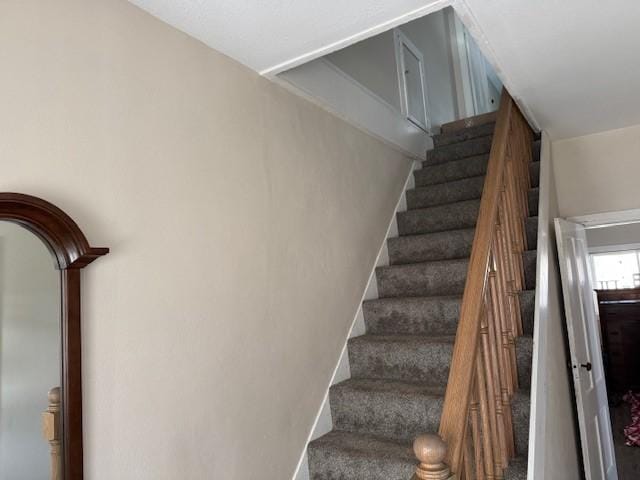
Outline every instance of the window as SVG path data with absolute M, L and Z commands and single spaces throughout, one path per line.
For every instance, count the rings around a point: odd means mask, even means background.
M 606 253 L 592 254 L 593 270 L 594 273 L 595 287 L 599 289 L 612 289 L 633 288 L 640 287 L 640 250 L 625 251 Z

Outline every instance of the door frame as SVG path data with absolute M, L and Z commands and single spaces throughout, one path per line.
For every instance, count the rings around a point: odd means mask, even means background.
M 564 218 L 555 218 L 554 223 L 563 300 L 569 347 L 569 362 L 571 367 L 572 389 L 579 427 L 579 435 L 585 477 L 592 480 L 600 480 L 609 473 L 607 459 L 613 462 L 612 478 L 617 479 L 617 461 L 613 439 L 612 424 L 609 411 L 608 392 L 602 354 L 602 343 L 598 313 L 593 296 L 595 287 L 592 271 L 592 262 L 585 233 L 578 234 L 585 237 L 584 254 L 575 253 L 575 242 L 573 247 L 576 263 L 580 264 L 582 255 L 587 255 L 584 260 L 586 269 L 582 284 L 579 265 L 576 272 L 567 271 L 567 263 L 572 263 L 571 256 L 565 253 L 571 243 L 565 244 L 562 224 L 565 223 L 569 229 L 579 229 L 584 233 L 587 229 L 584 224 Z M 579 297 L 586 296 L 578 301 L 577 311 L 573 311 L 572 300 L 567 291 L 575 274 L 579 278 L 572 281 L 578 285 Z M 585 367 L 590 374 L 585 394 L 583 394 L 583 382 L 581 375 L 583 371 L 581 367 Z M 596 446 L 590 434 L 594 409 L 595 410 Z M 591 476 L 594 464 L 602 467 L 601 475 Z M 599 424 L 607 422 L 606 440 L 600 436 L 602 430 Z M 597 450 L 599 458 L 592 458 L 594 445 Z M 580 330 L 581 317 L 587 322 Z M 582 302 L 586 302 L 587 308 L 590 312 L 586 313 Z M 606 411 L 606 419 L 600 414 Z M 580 351 L 583 344 L 585 352 Z
M 428 106 L 428 96 L 426 82 L 424 55 L 402 30 L 396 28 L 393 32 L 398 81 L 401 109 L 403 115 L 408 120 L 429 134 L 431 131 L 431 121 L 429 117 Z M 416 118 L 410 114 L 408 100 L 408 93 L 405 74 L 405 64 L 403 47 L 406 47 L 417 58 L 419 63 L 423 110 L 425 114 L 424 121 Z
M 582 215 L 563 218 L 561 219 L 582 225 L 587 230 L 595 228 L 640 222 L 640 209 L 630 209 L 628 210 L 612 211 L 593 214 Z M 591 257 L 589 260 L 590 273 L 588 279 L 592 288 L 595 288 L 593 276 L 591 270 L 592 270 Z M 596 352 L 592 352 L 592 355 L 598 355 L 602 356 L 602 348 L 600 343 L 597 343 L 598 348 Z M 587 245 L 589 257 L 594 252 Z M 599 313 L 596 308 L 596 316 L 599 323 Z M 573 365 L 573 360 L 570 353 L 569 360 Z M 576 397 L 573 401 L 577 409 Z M 614 460 L 617 464 L 617 459 L 614 453 Z M 583 455 L 587 454 L 583 449 Z

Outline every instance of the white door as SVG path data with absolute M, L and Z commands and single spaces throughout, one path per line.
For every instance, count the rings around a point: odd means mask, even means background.
M 472 90 L 474 110 L 476 115 L 488 112 L 492 109 L 489 101 L 488 80 L 485 64 L 485 58 L 481 51 L 467 30 L 465 29 L 464 34 L 466 47 L 468 68 Z
M 419 49 L 399 30 L 395 30 L 394 41 L 395 39 L 396 59 L 400 91 L 401 107 L 403 113 L 407 119 L 420 128 L 426 131 L 430 130 L 430 120 L 427 114 L 427 98 L 423 56 Z
M 584 226 L 561 219 L 555 219 L 556 237 L 561 275 L 571 360 L 586 480 L 617 480 L 617 474 L 602 357 L 598 319 L 596 315 L 585 230 Z

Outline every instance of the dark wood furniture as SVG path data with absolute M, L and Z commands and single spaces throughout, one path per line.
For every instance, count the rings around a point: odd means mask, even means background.
M 61 274 L 62 297 L 61 336 L 62 344 L 61 357 L 62 461 L 62 480 L 82 480 L 83 476 L 82 388 L 81 359 L 81 270 L 97 258 L 108 253 L 108 248 L 92 248 L 77 224 L 64 212 L 47 201 L 28 195 L 16 193 L 0 193 L 0 220 L 8 221 L 19 224 L 39 237 L 49 249 Z
M 632 289 L 606 290 L 596 290 L 598 301 L 603 347 L 603 352 L 608 388 L 610 392 L 619 393 L 625 393 L 629 390 L 640 391 L 640 288 Z

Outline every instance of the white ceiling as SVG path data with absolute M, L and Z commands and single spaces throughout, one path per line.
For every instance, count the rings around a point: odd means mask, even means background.
M 555 139 L 572 137 L 640 123 L 640 0 L 465 0 L 468 6 L 494 52 L 496 60 L 511 87 L 531 112 L 539 125 Z
M 264 74 L 274 69 L 281 71 L 279 67 L 290 62 L 332 45 L 332 51 L 355 42 L 351 37 L 367 38 L 406 21 L 403 17 L 414 18 L 439 8 L 438 4 L 446 4 L 448 0 L 130 0 L 131 2 L 155 16 L 255 70 Z M 319 56 L 313 54 L 309 60 Z
M 556 140 L 640 123 L 640 95 L 637 91 L 640 84 L 640 0 L 280 0 L 129 0 L 155 16 L 261 73 L 274 74 L 453 3 L 496 67 L 505 84 L 527 109 L 531 117 Z

